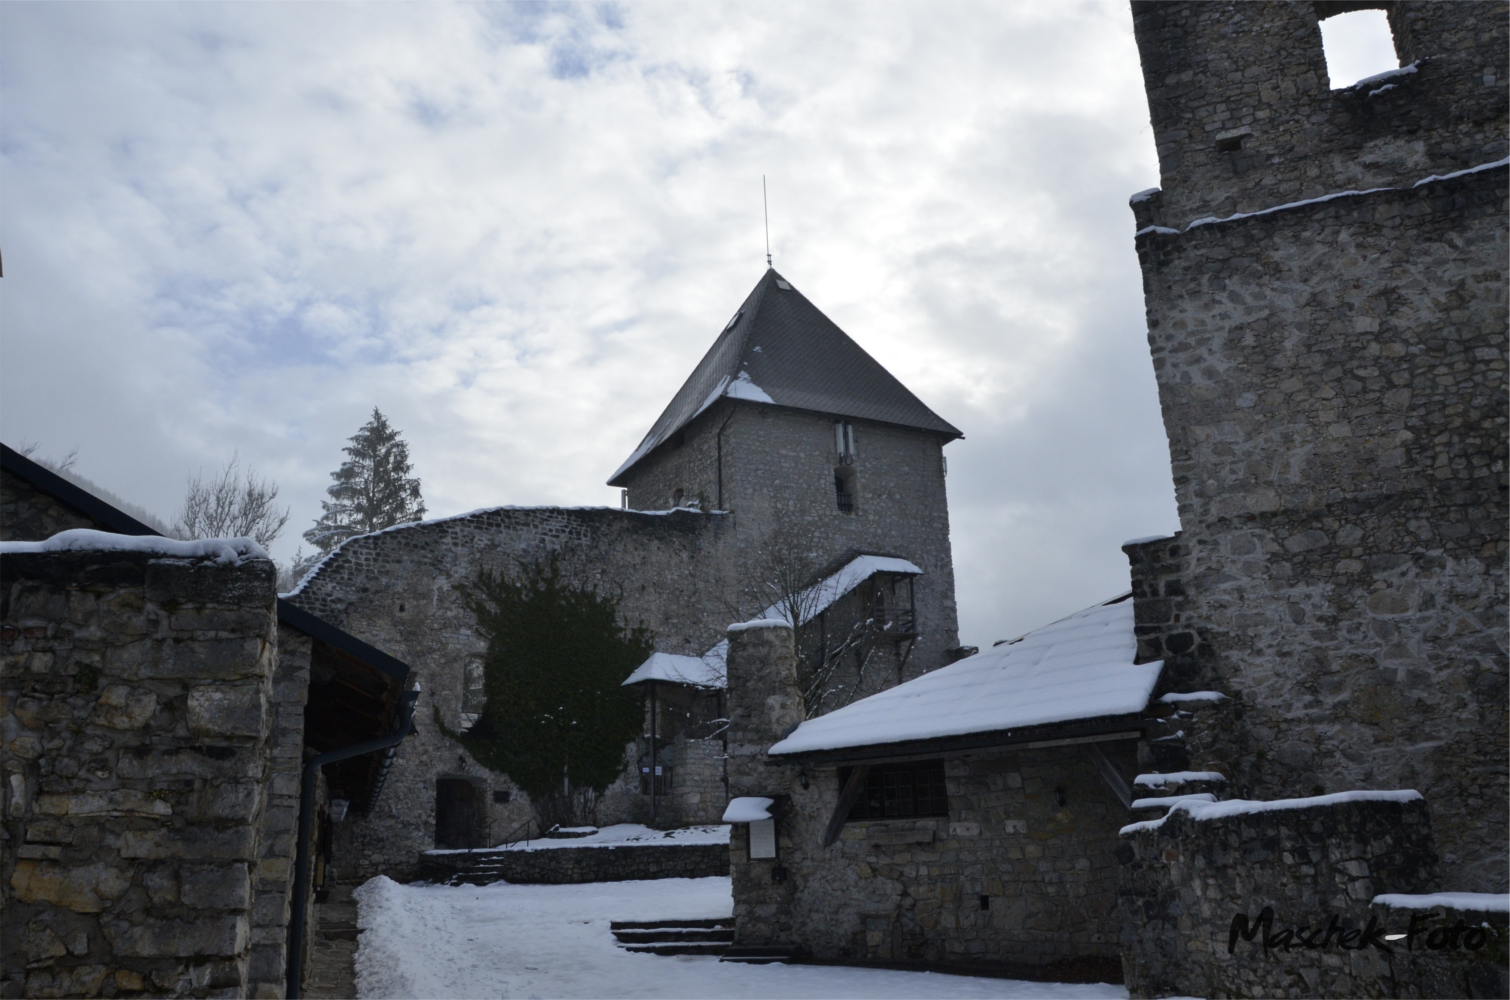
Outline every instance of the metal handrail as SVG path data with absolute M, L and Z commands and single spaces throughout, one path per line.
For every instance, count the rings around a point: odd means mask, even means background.
M 522 841 L 527 844 L 531 839 L 528 834 L 529 827 L 537 822 L 535 817 L 530 817 L 521 824 L 517 825 L 506 835 L 503 843 L 496 845 L 500 848 L 506 848 L 514 843 Z M 525 836 L 521 838 L 514 837 L 521 829 L 525 830 Z

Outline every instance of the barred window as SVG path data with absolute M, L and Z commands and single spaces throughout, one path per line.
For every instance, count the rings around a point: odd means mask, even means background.
M 948 804 L 943 759 L 873 766 L 867 774 L 865 788 L 850 810 L 848 821 L 860 820 L 948 816 Z M 850 768 L 840 768 L 839 781 L 841 790 L 849 778 Z

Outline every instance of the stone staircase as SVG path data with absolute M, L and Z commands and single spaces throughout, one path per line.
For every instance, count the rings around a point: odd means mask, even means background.
M 727 918 L 642 921 L 612 921 L 610 928 L 619 946 L 627 951 L 667 956 L 684 955 L 722 956 L 734 940 L 734 921 L 732 917 Z
M 1136 821 L 1162 818 L 1175 803 L 1184 800 L 1203 802 L 1213 802 L 1226 797 L 1227 779 L 1218 772 L 1210 771 L 1180 771 L 1182 772 L 1141 774 L 1135 778 L 1132 788 L 1134 799 L 1130 808 Z

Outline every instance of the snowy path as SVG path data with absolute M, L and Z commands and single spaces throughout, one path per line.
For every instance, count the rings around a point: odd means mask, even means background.
M 1043 983 L 935 974 L 818 966 L 722 964 L 708 957 L 665 957 L 631 954 L 616 947 L 608 926 L 611 920 L 722 917 L 732 912 L 728 877 L 566 885 L 405 886 L 379 876 L 358 889 L 360 938 L 357 965 L 358 995 L 366 1000 L 397 998 L 659 997 L 852 998 L 927 997 L 931 1000 L 959 998 L 1039 998 L 1095 1000 L 1127 997 L 1123 986 Z

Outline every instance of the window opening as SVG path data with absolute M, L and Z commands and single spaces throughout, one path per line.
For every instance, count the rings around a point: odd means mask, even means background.
M 681 508 L 684 504 L 685 490 L 679 487 L 673 491 L 672 498 L 672 508 Z
M 1386 12 L 1380 9 L 1365 9 L 1338 14 L 1321 21 L 1322 40 L 1331 90 L 1345 89 L 1369 77 L 1401 68 Z
M 948 806 L 943 759 L 873 766 L 867 774 L 865 788 L 850 810 L 847 821 L 942 816 L 948 816 Z M 850 768 L 840 768 L 838 776 L 841 790 L 847 781 Z
M 847 514 L 854 514 L 856 507 L 857 476 L 853 467 L 841 465 L 834 468 L 834 479 L 837 509 L 841 512 Z

